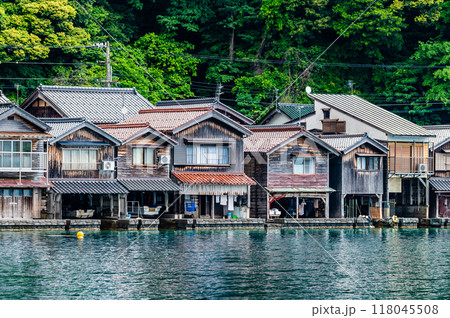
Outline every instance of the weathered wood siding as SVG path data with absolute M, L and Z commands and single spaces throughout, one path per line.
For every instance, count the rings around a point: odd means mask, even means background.
M 245 174 L 250 177 L 257 181 L 257 185 L 251 186 L 250 193 L 250 217 L 255 218 L 267 218 L 268 208 L 268 203 L 269 197 L 267 191 L 264 189 L 267 185 L 267 155 L 263 153 L 260 153 L 256 155 L 248 153 L 245 153 Z
M 242 136 L 233 130 L 223 126 L 223 124 L 213 119 L 211 120 L 203 121 L 175 135 L 174 138 L 178 143 L 174 148 L 174 170 L 179 171 L 193 171 L 216 172 L 241 173 L 244 172 L 243 155 L 243 141 Z M 218 145 L 222 142 L 230 144 L 230 165 L 194 165 L 186 163 L 186 148 L 187 144 L 184 139 L 193 140 L 198 140 L 202 139 L 209 140 L 217 140 Z M 198 143 L 202 143 L 200 140 Z
M 30 106 L 26 107 L 26 111 L 38 118 L 61 118 L 62 116 L 57 112 L 54 109 L 51 105 L 47 103 L 43 100 L 39 98 L 38 98 L 32 102 Z
M 23 196 L 23 187 L 22 190 L 22 196 L 4 196 L 0 194 L 0 218 L 23 218 L 28 219 L 41 217 L 41 204 L 42 200 L 41 193 L 41 189 L 37 188 L 31 189 L 33 195 L 28 197 Z
M 153 138 L 155 136 L 148 134 L 136 139 L 125 145 L 120 146 L 118 149 L 117 174 L 119 179 L 134 178 L 152 178 L 154 179 L 169 178 L 169 165 L 158 165 L 157 158 L 161 155 L 170 155 L 171 151 L 171 146 L 166 143 L 162 144 L 158 140 Z M 151 166 L 133 166 L 132 157 L 133 147 L 140 146 L 150 146 L 155 147 L 155 164 Z
M 372 154 L 377 155 L 381 154 L 380 151 L 373 147 L 366 144 L 364 147 L 361 146 L 344 155 L 342 159 L 342 190 L 343 194 L 383 194 L 383 161 L 381 156 L 379 160 L 380 168 L 375 171 L 363 171 L 357 169 L 357 153 Z
M 437 177 L 444 177 L 449 178 L 450 176 L 450 153 L 448 153 L 449 150 L 450 152 L 450 142 L 449 142 L 436 149 L 436 150 L 434 154 L 435 162 L 435 171 L 434 176 Z M 445 149 L 447 152 L 444 151 Z
M 304 137 L 301 137 L 296 140 L 285 145 L 269 155 L 268 182 L 268 187 L 294 187 L 317 188 L 323 188 L 328 186 L 328 158 L 327 151 L 309 139 Z M 293 174 L 293 160 L 294 156 L 315 157 L 315 174 L 305 175 Z
M 62 170 L 62 151 L 64 149 L 56 144 L 49 147 L 49 178 L 85 178 L 114 179 L 114 171 L 103 171 L 101 168 L 102 161 L 114 161 L 114 146 L 105 146 L 94 149 L 98 149 L 97 158 L 97 169 L 93 170 Z M 67 136 L 60 141 L 70 141 L 77 142 L 81 141 L 104 142 L 109 142 L 96 133 L 88 129 L 81 129 Z M 75 148 L 84 148 L 82 147 L 72 147 Z

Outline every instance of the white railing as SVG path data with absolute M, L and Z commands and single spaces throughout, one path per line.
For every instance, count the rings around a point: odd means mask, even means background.
M 20 172 L 18 171 L 27 172 L 43 172 L 47 171 L 47 166 L 48 154 L 45 152 L 21 152 L 23 153 L 15 152 L 0 152 L 0 172 Z

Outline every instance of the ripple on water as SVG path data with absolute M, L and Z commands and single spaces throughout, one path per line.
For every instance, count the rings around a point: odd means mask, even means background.
M 450 266 L 450 255 L 448 247 L 450 233 L 449 229 L 410 229 L 406 230 L 378 229 L 352 230 L 348 229 L 299 230 L 232 230 L 117 232 L 87 232 L 83 241 L 68 237 L 57 237 L 55 232 L 0 232 L 0 299 L 372 299 L 448 299 L 450 295 L 450 285 L 447 279 Z M 61 232 L 65 235 L 75 233 Z

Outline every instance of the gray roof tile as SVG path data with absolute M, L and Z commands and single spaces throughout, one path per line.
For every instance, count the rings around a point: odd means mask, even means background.
M 1 90 L 0 91 L 0 104 L 11 104 L 11 100 L 10 100 L 5 96 Z
M 180 187 L 170 179 L 168 178 L 166 179 L 119 179 L 119 182 L 129 191 L 180 191 Z
M 434 135 L 422 127 L 421 127 L 393 113 L 373 104 L 366 100 L 355 95 L 322 94 L 312 94 L 308 95 L 313 99 L 324 103 L 329 106 L 339 110 L 379 129 L 391 135 L 410 136 L 430 136 Z
M 87 87 L 55 86 L 46 86 L 42 85 L 37 88 L 44 96 L 70 118 L 84 117 L 88 120 L 94 123 L 117 123 L 121 121 L 125 118 L 136 114 L 142 109 L 152 109 L 153 105 L 148 101 L 133 88 L 109 88 Z M 127 115 L 122 114 L 122 110 L 125 107 L 128 111 Z
M 54 186 L 52 189 L 54 192 L 62 194 L 124 194 L 128 193 L 125 187 L 115 180 L 79 180 L 75 181 L 71 180 L 70 181 L 64 180 L 51 180 L 51 182 Z
M 434 142 L 434 147 L 435 149 L 450 141 L 450 125 L 432 125 L 430 126 L 422 126 L 425 128 L 430 132 L 436 136 L 431 138 L 430 137 L 430 142 Z

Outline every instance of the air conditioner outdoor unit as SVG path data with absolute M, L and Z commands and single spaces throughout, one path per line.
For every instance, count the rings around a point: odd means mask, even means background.
M 160 155 L 158 161 L 159 164 L 161 165 L 165 165 L 170 164 L 170 156 L 168 155 Z
M 427 170 L 427 165 L 424 163 L 420 163 L 419 165 L 418 163 L 417 170 L 419 172 L 425 173 Z
M 103 170 L 108 171 L 114 171 L 115 165 L 114 161 L 103 161 L 103 165 L 102 166 Z

